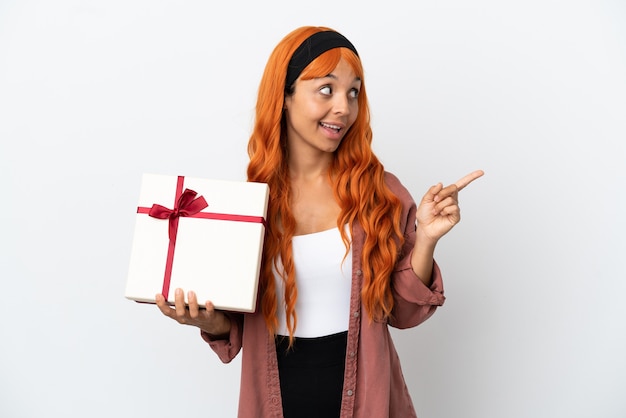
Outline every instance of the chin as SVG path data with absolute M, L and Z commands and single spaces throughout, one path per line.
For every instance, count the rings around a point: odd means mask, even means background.
M 326 148 L 321 150 L 328 153 L 335 153 L 339 147 L 339 145 L 335 146 L 334 146 Z

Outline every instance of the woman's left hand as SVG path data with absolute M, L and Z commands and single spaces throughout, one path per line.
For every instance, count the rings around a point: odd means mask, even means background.
M 458 192 L 485 173 L 481 170 L 477 170 L 467 175 L 459 180 L 455 183 L 445 187 L 440 183 L 431 187 L 422 199 L 417 210 L 417 236 L 435 243 L 444 235 L 452 229 L 460 220 L 460 210 L 458 204 Z

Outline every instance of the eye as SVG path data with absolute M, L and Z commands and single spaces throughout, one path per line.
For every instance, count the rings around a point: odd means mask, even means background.
M 331 90 L 330 86 L 324 86 L 319 89 L 319 92 L 324 95 L 331 95 L 332 93 L 332 88 Z
M 349 94 L 352 99 L 357 99 L 359 94 L 359 90 L 356 88 L 354 88 L 350 90 Z

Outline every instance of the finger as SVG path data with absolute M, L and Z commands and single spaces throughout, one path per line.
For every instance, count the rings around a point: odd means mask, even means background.
M 214 304 L 210 301 L 206 301 L 205 306 L 205 315 L 207 319 L 209 319 L 213 318 L 216 313 L 215 307 Z
M 477 170 L 462 178 L 455 183 L 458 189 L 458 191 L 462 190 L 464 188 L 472 182 L 477 179 L 484 175 L 484 172 L 481 170 Z
M 434 198 L 435 203 L 436 202 L 440 202 L 447 198 L 451 196 L 456 196 L 457 191 L 458 193 L 458 188 L 456 184 L 453 184 L 441 189 Z
M 445 216 L 451 219 L 455 223 L 457 223 L 460 219 L 460 211 L 459 206 L 455 205 L 449 205 L 442 209 L 440 213 L 441 216 Z
M 184 299 L 184 294 L 182 289 L 178 288 L 175 291 L 175 304 L 176 314 L 178 318 L 183 318 L 186 316 L 187 312 Z
M 437 215 L 438 214 L 442 213 L 446 208 L 453 207 L 457 207 L 458 203 L 456 199 L 454 197 L 450 196 L 437 204 L 433 209 L 433 214 Z
M 443 188 L 443 187 L 442 183 L 438 183 L 438 184 L 431 186 L 428 191 L 424 196 L 422 199 L 422 202 L 427 203 L 434 201 L 436 201 L 437 196 Z
M 191 318 L 194 319 L 198 317 L 199 309 L 195 292 L 189 290 L 188 295 L 188 301 L 189 313 Z
M 156 303 L 161 312 L 165 315 L 169 317 L 172 317 L 173 311 L 169 306 L 166 301 L 163 295 L 159 293 L 155 297 Z
M 215 313 L 215 307 L 212 301 L 206 301 L 205 306 L 206 313 L 209 317 Z

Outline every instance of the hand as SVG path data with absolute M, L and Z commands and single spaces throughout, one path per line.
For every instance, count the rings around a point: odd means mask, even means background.
M 181 324 L 185 324 L 195 326 L 215 337 L 227 335 L 230 331 L 230 320 L 224 313 L 216 310 L 212 302 L 208 301 L 205 304 L 205 309 L 200 309 L 195 292 L 189 291 L 187 295 L 188 299 L 188 307 L 185 306 L 184 293 L 182 289 L 175 289 L 175 308 L 170 307 L 162 294 L 156 294 L 156 303 L 163 314 L 175 320 Z
M 417 232 L 418 236 L 426 239 L 435 244 L 439 239 L 453 228 L 460 220 L 460 210 L 458 204 L 458 192 L 485 173 L 481 170 L 477 170 L 467 175 L 456 182 L 444 188 L 441 183 L 432 186 L 424 196 L 417 210 Z

